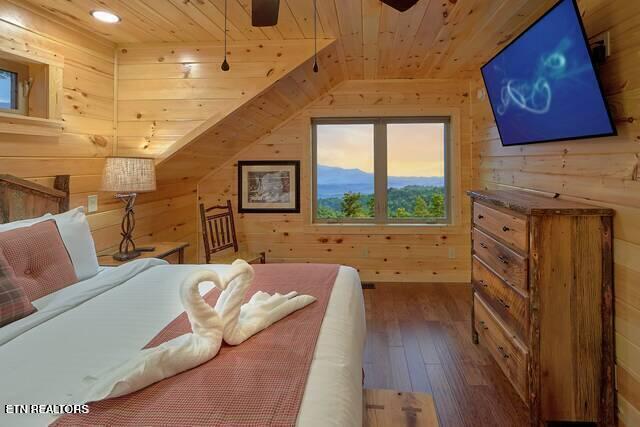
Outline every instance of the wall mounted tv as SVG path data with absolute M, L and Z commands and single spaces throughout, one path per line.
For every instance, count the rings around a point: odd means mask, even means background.
M 615 135 L 616 131 L 604 98 L 599 80 L 590 55 L 590 49 L 575 0 L 562 0 L 481 68 L 485 85 L 503 146 Z

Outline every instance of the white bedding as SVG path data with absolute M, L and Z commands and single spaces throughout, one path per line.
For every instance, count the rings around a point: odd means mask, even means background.
M 167 262 L 159 259 L 139 259 L 126 264 L 118 268 L 103 268 L 93 277 L 57 291 L 32 302 L 37 309 L 36 313 L 4 326 L 0 328 L 0 345 L 4 345 L 11 340 L 60 314 L 65 312 L 106 291 L 122 284 L 137 275 L 155 266 L 167 265 Z
M 37 301 L 39 320 L 34 318 L 8 330 L 0 329 L 0 357 L 0 405 L 0 425 L 23 426 L 44 426 L 56 417 L 51 415 L 22 415 L 5 414 L 4 405 L 25 404 L 65 404 L 74 402 L 74 396 L 86 388 L 85 379 L 123 362 L 137 352 L 167 324 L 183 311 L 177 291 L 182 279 L 191 271 L 206 268 L 224 273 L 230 266 L 224 265 L 166 265 L 163 261 L 145 263 L 141 260 L 114 269 L 104 270 L 94 277 L 66 289 Z M 364 307 L 359 277 L 354 269 L 342 266 L 339 271 L 321 328 L 298 418 L 298 426 L 360 426 L 362 422 L 361 366 L 365 334 Z M 209 291 L 213 285 L 202 285 L 201 294 Z

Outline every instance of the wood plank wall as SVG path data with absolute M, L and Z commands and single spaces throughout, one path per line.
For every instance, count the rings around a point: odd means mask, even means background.
M 89 217 L 98 251 L 113 249 L 119 240 L 119 226 L 122 215 L 121 205 L 111 194 L 98 192 L 104 157 L 111 155 L 157 156 L 172 143 L 192 130 L 232 102 L 250 98 L 269 84 L 306 60 L 312 53 L 311 41 L 251 42 L 238 42 L 229 47 L 233 74 L 223 74 L 219 67 L 223 52 L 222 43 L 145 44 L 116 46 L 72 25 L 60 25 L 44 10 L 22 3 L 0 0 L 2 38 L 0 43 L 26 47 L 32 46 L 65 57 L 64 71 L 63 134 L 60 138 L 22 135 L 0 134 L 0 171 L 51 185 L 55 174 L 71 174 L 71 207 L 87 204 L 87 196 L 97 194 L 99 198 L 99 211 Z M 194 261 L 197 241 L 196 226 L 196 180 L 189 179 L 164 183 L 161 178 L 157 192 L 139 195 L 136 212 L 135 241 L 142 244 L 155 240 L 188 241 L 191 245 L 186 252 L 187 260 Z
M 159 178 L 166 182 L 177 182 L 186 179 L 200 180 L 257 140 L 267 134 L 316 100 L 345 79 L 342 64 L 336 57 L 335 43 L 330 40 L 318 40 L 318 50 L 317 61 L 322 72 L 314 73 L 312 69 L 314 59 L 311 48 L 306 51 L 309 59 L 288 70 L 286 74 L 276 79 L 256 96 L 249 95 L 235 102 L 205 121 L 202 125 L 180 139 L 161 155 L 157 167 Z
M 202 128 L 210 129 L 227 115 L 230 108 L 242 108 L 256 99 L 256 95 L 282 77 L 289 74 L 312 55 L 313 47 L 310 41 L 249 41 L 232 43 L 227 47 L 232 71 L 225 73 L 220 70 L 224 51 L 222 42 L 196 43 L 119 45 L 117 51 L 117 154 L 152 157 L 166 156 L 168 147 L 177 150 L 173 144 L 181 145 L 191 138 L 197 138 Z M 197 225 L 196 183 L 210 169 L 214 155 L 230 157 L 229 148 L 220 144 L 219 130 L 214 136 L 206 139 L 207 152 L 195 157 L 176 175 L 167 163 L 159 164 L 157 171 L 160 188 L 148 209 L 138 209 L 137 216 L 144 215 L 159 223 L 141 231 L 141 240 L 177 240 L 190 242 L 186 255 L 187 262 L 194 262 L 198 242 Z M 235 128 L 229 139 L 235 143 L 240 137 L 240 131 Z M 242 123 L 246 130 L 251 116 L 242 120 L 234 120 L 234 124 Z M 331 42 L 322 39 L 319 43 L 320 49 Z M 269 121 L 260 116 L 260 123 Z M 204 165 L 195 162 L 205 159 Z M 261 112 L 253 110 L 253 117 Z
M 71 207 L 86 205 L 88 195 L 97 194 L 99 198 L 99 211 L 89 217 L 98 252 L 112 248 L 119 242 L 119 230 L 123 207 L 110 193 L 98 193 L 104 157 L 118 153 L 115 141 L 115 110 L 114 106 L 115 46 L 71 25 L 62 25 L 55 22 L 44 12 L 34 10 L 23 4 L 0 0 L 0 43 L 34 47 L 64 56 L 64 94 L 63 111 L 64 131 L 60 138 L 23 135 L 0 134 L 0 171 L 52 186 L 55 174 L 70 174 Z M 159 187 L 157 192 L 141 195 L 138 202 L 136 232 L 137 241 L 142 243 L 151 240 L 179 240 L 191 238 L 192 246 L 187 255 L 192 257 L 195 252 L 195 223 L 184 218 L 193 218 L 195 210 L 195 182 L 191 186 L 174 184 Z
M 601 70 L 604 88 L 616 122 L 619 135 L 611 138 L 552 143 L 517 147 L 502 147 L 500 142 L 491 111 L 480 81 L 472 85 L 471 95 L 472 103 L 474 186 L 483 188 L 512 187 L 558 194 L 564 198 L 611 207 L 617 211 L 614 221 L 615 293 L 618 405 L 620 426 L 640 426 L 640 177 L 638 171 L 640 152 L 640 79 L 640 31 L 640 2 L 597 0 L 581 0 L 580 6 L 589 37 L 608 30 L 611 37 L 611 56 Z
M 257 41 L 231 42 L 227 49 L 231 71 L 222 72 L 220 66 L 224 57 L 224 47 L 223 42 L 142 44 L 119 45 L 117 49 L 118 77 L 117 114 L 118 152 L 122 155 L 158 156 L 179 139 L 193 131 L 204 123 L 208 128 L 212 125 L 209 121 L 239 102 L 248 101 L 272 83 L 308 59 L 313 54 L 313 45 L 309 40 L 275 41 Z M 322 40 L 319 48 L 323 47 L 329 42 Z
M 351 265 L 359 269 L 363 281 L 428 282 L 467 282 L 470 276 L 469 241 L 469 208 L 462 191 L 469 188 L 471 182 L 470 133 L 468 82 L 451 80 L 385 80 L 381 81 L 348 81 L 342 83 L 266 136 L 258 140 L 200 182 L 198 188 L 199 199 L 207 205 L 218 204 L 231 198 L 237 211 L 237 167 L 237 160 L 289 159 L 301 159 L 301 213 L 284 215 L 262 214 L 236 215 L 241 244 L 253 250 L 266 250 L 269 262 L 333 262 Z M 333 116 L 422 115 L 455 115 L 456 119 L 453 128 L 455 147 L 454 199 L 456 224 L 449 227 L 407 227 L 312 225 L 310 219 L 310 164 L 310 117 Z M 449 259 L 450 247 L 455 253 L 455 259 Z

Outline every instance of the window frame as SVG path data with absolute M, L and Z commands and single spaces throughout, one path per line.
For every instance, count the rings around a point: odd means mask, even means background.
M 365 225 L 431 225 L 448 226 L 453 223 L 452 215 L 451 174 L 452 140 L 451 134 L 452 116 L 394 116 L 360 117 L 324 117 L 311 119 L 312 171 L 312 223 L 324 225 L 358 224 Z M 445 218 L 392 218 L 388 216 L 388 187 L 387 156 L 388 152 L 387 129 L 387 124 L 401 124 L 404 123 L 440 123 L 444 125 L 444 174 Z M 370 124 L 374 126 L 374 139 L 373 143 L 374 155 L 374 196 L 375 204 L 373 218 L 346 218 L 334 219 L 317 217 L 318 196 L 317 191 L 317 125 L 338 125 L 340 124 Z

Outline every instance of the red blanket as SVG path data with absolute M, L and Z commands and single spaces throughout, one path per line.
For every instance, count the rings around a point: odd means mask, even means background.
M 92 403 L 88 414 L 64 415 L 51 425 L 58 426 L 80 425 L 123 426 L 294 426 L 297 418 L 319 332 L 338 270 L 338 265 L 304 264 L 272 264 L 268 265 L 255 265 L 255 279 L 246 296 L 247 300 L 257 291 L 286 293 L 292 291 L 315 296 L 317 301 L 274 324 L 238 346 L 232 347 L 224 344 L 216 357 L 203 365 L 152 385 L 144 389 L 126 396 Z M 183 312 L 146 345 L 151 347 L 190 331 L 187 315 Z M 220 292 L 215 288 L 204 297 L 213 306 Z

